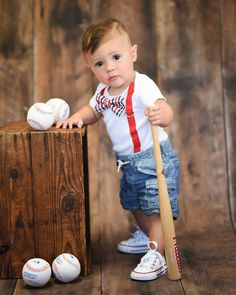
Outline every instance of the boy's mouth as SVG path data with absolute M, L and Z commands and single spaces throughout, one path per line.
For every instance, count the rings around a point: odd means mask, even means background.
M 108 79 L 109 82 L 116 80 L 118 77 L 119 76 L 110 76 Z

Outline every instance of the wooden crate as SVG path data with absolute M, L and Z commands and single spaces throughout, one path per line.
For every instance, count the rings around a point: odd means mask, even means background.
M 58 254 L 65 252 L 74 254 L 80 261 L 83 275 L 88 275 L 89 259 L 89 245 L 90 241 L 89 228 L 89 206 L 87 152 L 87 138 L 86 129 L 60 129 L 52 128 L 45 132 L 32 130 L 26 122 L 14 122 L 0 129 L 0 278 L 19 278 L 24 264 L 29 258 L 40 257 L 51 263 Z

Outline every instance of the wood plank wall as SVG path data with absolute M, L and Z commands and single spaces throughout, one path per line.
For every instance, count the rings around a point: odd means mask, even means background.
M 194 229 L 205 230 L 211 226 L 215 227 L 215 216 L 218 216 L 217 223 L 226 224 L 229 220 L 227 201 L 226 149 L 225 144 L 224 109 L 224 99 L 222 95 L 222 80 L 221 23 L 220 6 L 218 1 L 169 1 L 167 5 L 164 1 L 157 1 L 157 28 L 159 44 L 158 61 L 159 85 L 167 91 L 167 96 L 175 106 L 176 120 L 171 127 L 171 134 L 180 154 L 182 173 L 182 198 L 181 207 L 183 224 L 189 219 L 187 228 L 191 233 Z
M 236 230 L 236 195 L 235 197 L 236 189 L 236 167 L 235 160 L 236 140 L 234 135 L 236 124 L 236 118 L 235 114 L 236 110 L 236 64 L 235 58 L 236 46 L 236 40 L 232 37 L 234 29 L 236 25 L 236 5 L 235 1 L 225 1 L 221 0 L 221 22 L 225 25 L 221 27 L 222 45 L 222 91 L 224 104 L 225 118 L 225 141 L 227 156 L 227 165 L 228 187 L 228 191 L 230 208 L 230 212 L 233 224 Z
M 28 0 L 22 1 L 0 0 L 0 126 L 10 121 L 25 120 L 27 108 L 37 101 L 45 101 L 52 97 L 59 97 L 64 99 L 70 104 L 72 112 L 87 103 L 93 92 L 96 82 L 84 63 L 80 46 L 82 32 L 90 22 L 101 17 L 113 16 L 119 19 L 126 25 L 132 36 L 133 41 L 138 44 L 138 59 L 135 67 L 140 71 L 147 74 L 156 81 L 175 111 L 175 120 L 168 130 L 181 159 L 181 193 L 180 197 L 181 215 L 178 224 L 178 231 L 203 232 L 211 228 L 236 226 L 236 169 L 235 154 L 236 140 L 234 135 L 236 112 L 236 64 L 235 60 L 236 50 L 235 32 L 236 20 L 236 2 L 232 0 L 197 0 L 136 0 L 122 1 L 70 0 Z M 89 155 L 90 177 L 91 213 L 93 217 L 92 232 L 94 240 L 99 239 L 97 232 L 102 223 L 103 218 L 112 219 L 115 214 L 124 227 L 128 227 L 131 217 L 120 209 L 118 197 L 118 177 L 114 161 L 114 155 L 102 121 L 89 128 Z M 109 226 L 110 231 L 117 231 L 117 224 L 105 223 L 104 227 Z M 105 199 L 104 206 L 99 205 L 101 199 Z M 110 237 L 104 237 L 107 243 Z

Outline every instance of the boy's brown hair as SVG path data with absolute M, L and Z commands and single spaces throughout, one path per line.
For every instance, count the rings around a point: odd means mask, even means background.
M 93 54 L 99 46 L 104 38 L 107 34 L 109 32 L 113 30 L 116 30 L 121 33 L 125 32 L 129 38 L 130 39 L 129 35 L 125 27 L 121 22 L 116 19 L 112 18 L 106 18 L 108 19 L 104 19 L 100 20 L 93 24 L 88 27 L 84 33 L 82 40 L 82 51 L 84 54 L 90 52 L 88 53 Z

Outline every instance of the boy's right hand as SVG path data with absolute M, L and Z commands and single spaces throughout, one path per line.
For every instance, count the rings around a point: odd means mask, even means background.
M 58 121 L 56 125 L 56 128 L 70 128 L 77 127 L 81 128 L 83 126 L 83 122 L 81 118 L 78 114 L 75 114 L 73 115 L 67 119 Z

